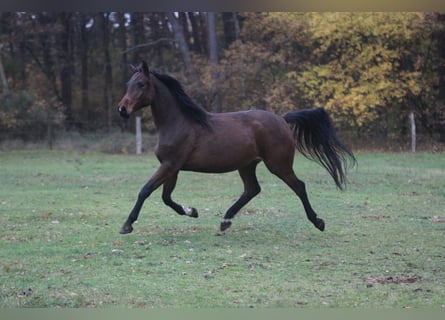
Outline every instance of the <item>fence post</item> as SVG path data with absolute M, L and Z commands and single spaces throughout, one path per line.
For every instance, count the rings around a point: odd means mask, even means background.
M 412 111 L 409 116 L 411 125 L 411 149 L 412 153 L 415 153 L 416 151 L 416 128 L 414 114 Z
M 54 121 L 52 113 L 52 108 L 51 108 L 47 106 L 46 116 L 47 134 L 47 141 L 49 149 L 52 150 L 53 148 L 54 135 L 53 132 L 53 121 Z
M 141 124 L 141 117 L 139 116 L 137 117 L 136 118 L 136 154 L 139 155 L 142 153 L 142 143 Z

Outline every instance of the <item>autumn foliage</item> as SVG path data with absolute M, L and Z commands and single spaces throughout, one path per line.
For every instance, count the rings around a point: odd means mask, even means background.
M 114 105 L 123 92 L 129 75 L 128 64 L 138 64 L 144 58 L 154 69 L 172 74 L 182 82 L 191 96 L 210 111 L 217 97 L 220 110 L 224 112 L 251 109 L 264 109 L 279 113 L 323 105 L 329 112 L 339 128 L 359 135 L 401 137 L 407 134 L 409 113 L 415 113 L 418 129 L 435 141 L 445 141 L 445 15 L 433 13 L 356 13 L 226 13 L 216 14 L 217 65 L 209 63 L 209 32 L 205 13 L 183 12 L 178 14 L 148 13 L 127 14 L 121 13 L 103 13 L 93 14 L 3 13 L 0 17 L 0 56 L 5 72 L 9 93 L 0 96 L 0 132 L 21 134 L 24 122 L 28 128 L 33 128 L 35 119 L 41 119 L 38 126 L 46 126 L 49 120 L 58 129 L 93 130 L 123 125 L 114 111 Z M 145 122 L 149 128 L 149 114 L 144 112 Z M 179 47 L 176 41 L 184 39 Z M 172 18 L 177 28 L 172 28 Z

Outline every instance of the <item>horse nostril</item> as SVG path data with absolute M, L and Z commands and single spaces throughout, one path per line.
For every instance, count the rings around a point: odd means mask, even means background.
M 121 117 L 125 118 L 129 118 L 129 116 L 127 110 L 125 106 L 122 106 L 118 107 L 118 112 L 120 113 Z

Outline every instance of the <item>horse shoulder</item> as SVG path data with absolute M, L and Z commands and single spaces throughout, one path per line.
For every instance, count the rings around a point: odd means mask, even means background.
M 169 136 L 158 136 L 158 141 L 155 147 L 154 151 L 156 155 L 160 162 L 168 161 L 176 164 L 180 167 L 187 159 L 193 151 L 195 147 L 198 133 L 191 130 L 183 134 L 175 137 Z

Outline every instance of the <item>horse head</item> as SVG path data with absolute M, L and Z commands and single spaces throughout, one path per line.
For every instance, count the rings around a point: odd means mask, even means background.
M 140 67 L 131 66 L 131 70 L 133 74 L 127 84 L 127 90 L 124 96 L 118 104 L 118 111 L 120 115 L 124 118 L 128 118 L 133 112 L 152 104 L 154 98 L 155 92 L 153 84 L 151 80 L 151 75 L 147 63 L 143 60 Z

